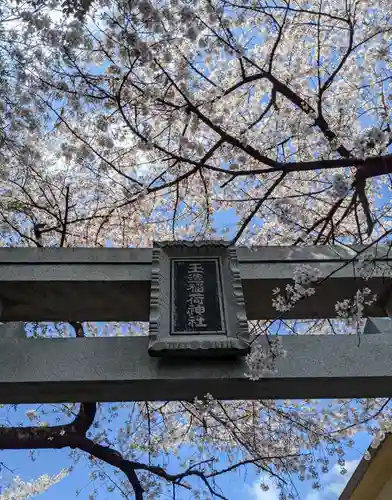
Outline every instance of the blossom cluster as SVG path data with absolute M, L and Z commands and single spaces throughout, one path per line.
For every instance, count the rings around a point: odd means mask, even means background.
M 336 301 L 335 308 L 338 317 L 344 319 L 349 327 L 353 328 L 355 333 L 358 333 L 361 323 L 361 321 L 364 317 L 365 307 L 372 305 L 376 301 L 377 297 L 368 287 L 366 287 L 357 290 L 353 298 L 348 299 L 344 299 L 341 301 Z
M 287 353 L 284 349 L 280 337 L 270 336 L 267 343 L 262 336 L 253 341 L 250 353 L 246 357 L 246 362 L 248 370 L 244 375 L 251 380 L 258 380 L 264 376 L 266 376 L 276 372 L 275 360 L 279 357 L 285 357 Z
M 63 469 L 56 475 L 52 475 L 45 474 L 30 482 L 23 481 L 20 477 L 16 476 L 13 481 L 12 485 L 1 493 L 1 500 L 18 500 L 29 499 L 47 491 L 52 486 L 56 484 L 66 477 L 69 473 L 69 469 Z
M 338 173 L 333 176 L 332 181 L 333 190 L 338 198 L 344 198 L 348 193 L 350 189 L 350 182 L 349 178 L 346 177 L 342 174 Z
M 302 299 L 314 295 L 316 291 L 314 287 L 309 286 L 310 284 L 318 281 L 321 276 L 320 270 L 315 267 L 304 264 L 295 267 L 293 271 L 293 278 L 294 284 L 286 284 L 283 294 L 280 288 L 278 287 L 273 290 L 272 305 L 277 311 L 283 313 L 287 312 L 294 307 L 295 304 Z

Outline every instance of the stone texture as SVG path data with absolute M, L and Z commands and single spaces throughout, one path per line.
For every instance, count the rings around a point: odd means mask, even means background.
M 0 297 L 3 301 L 3 312 L 0 319 L 4 321 L 65 320 L 127 321 L 149 321 L 152 262 L 152 249 L 90 249 L 86 248 L 64 249 L 1 248 L 0 253 Z M 272 288 L 285 286 L 290 280 L 294 267 L 301 262 L 318 266 L 324 276 L 332 275 L 317 290 L 316 295 L 300 302 L 287 314 L 287 318 L 311 318 L 334 317 L 336 313 L 334 307 L 336 301 L 352 296 L 359 286 L 369 286 L 375 294 L 382 292 L 391 284 L 391 279 L 385 277 L 392 263 L 387 249 L 379 246 L 377 255 L 379 265 L 376 275 L 366 283 L 354 277 L 352 265 L 341 267 L 356 254 L 345 247 L 327 247 L 268 247 L 251 250 L 244 248 L 237 249 L 242 286 L 248 319 L 271 319 L 277 315 L 271 303 Z M 375 304 L 365 310 L 368 316 L 385 316 L 385 312 Z
M 151 356 L 162 357 L 229 357 L 246 355 L 250 349 L 248 341 L 249 336 L 239 267 L 235 248 L 213 241 L 182 245 L 177 242 L 156 244 L 153 250 L 150 303 L 150 337 L 149 352 Z M 203 321 L 206 326 L 203 330 L 193 327 L 188 331 L 186 312 L 183 302 L 187 303 L 188 291 L 186 287 L 189 262 L 195 264 L 200 263 L 203 270 L 205 265 L 213 266 L 215 273 L 209 275 L 205 272 L 191 274 L 201 274 L 204 292 L 200 295 L 205 299 Z M 179 266 L 180 274 L 176 275 L 175 266 Z M 176 276 L 181 278 L 174 283 Z M 178 330 L 180 324 L 184 331 Z M 213 318 L 213 314 L 221 316 Z
M 148 354 L 148 337 L 46 339 L 2 340 L 0 352 L 0 403 L 52 403 L 77 401 L 179 400 L 184 399 L 191 400 L 196 396 L 201 397 L 207 393 L 221 399 L 244 399 L 392 397 L 392 335 L 315 335 L 311 336 L 286 336 L 282 338 L 283 346 L 287 351 L 287 358 L 277 358 L 277 372 L 257 382 L 249 381 L 244 375 L 247 366 L 243 360 L 169 359 L 152 358 Z

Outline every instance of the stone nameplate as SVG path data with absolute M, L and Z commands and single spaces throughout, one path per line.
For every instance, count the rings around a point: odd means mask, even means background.
M 153 356 L 192 356 L 214 357 L 244 355 L 249 352 L 248 331 L 244 302 L 236 252 L 235 247 L 228 247 L 226 242 L 172 242 L 155 244 L 153 250 L 150 305 L 150 334 L 149 353 Z

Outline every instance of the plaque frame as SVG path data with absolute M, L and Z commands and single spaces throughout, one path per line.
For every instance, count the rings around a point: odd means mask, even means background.
M 185 241 L 153 242 L 152 259 L 149 329 L 149 355 L 157 357 L 234 357 L 247 355 L 250 351 L 249 334 L 243 293 L 236 248 L 227 242 L 219 240 L 193 242 Z M 190 260 L 201 261 L 205 260 L 218 259 L 220 276 L 218 274 L 218 291 L 220 277 L 221 296 L 220 298 L 223 316 L 223 331 L 173 333 L 172 328 L 173 305 L 171 292 L 172 288 L 172 262 Z

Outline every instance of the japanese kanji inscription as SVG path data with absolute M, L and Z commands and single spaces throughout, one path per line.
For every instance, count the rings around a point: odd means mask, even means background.
M 184 260 L 171 259 L 171 305 L 172 311 L 171 334 L 215 334 L 224 334 L 224 322 L 223 301 L 221 281 L 220 258 L 206 258 L 202 260 Z

